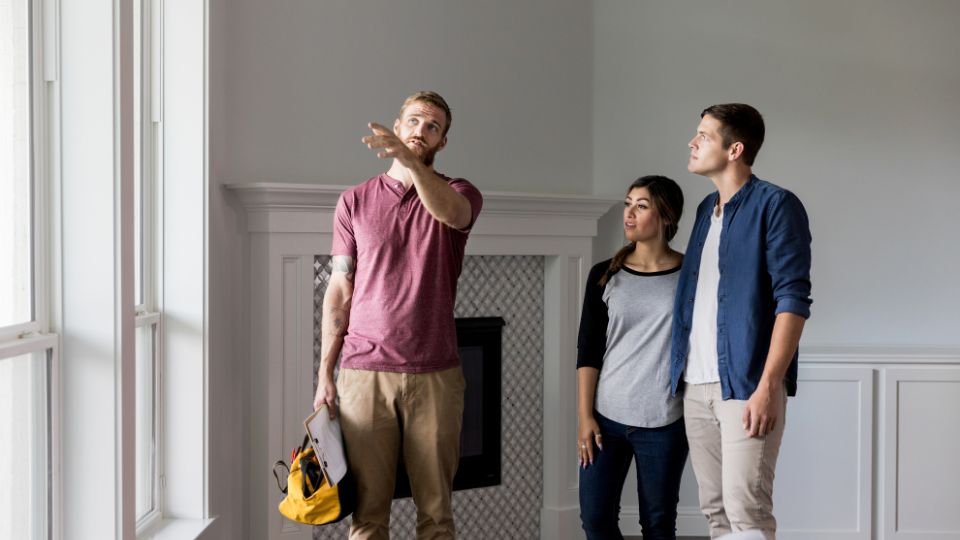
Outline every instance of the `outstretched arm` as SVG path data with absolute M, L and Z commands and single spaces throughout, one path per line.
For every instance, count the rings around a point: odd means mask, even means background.
M 362 138 L 369 148 L 380 149 L 376 156 L 382 159 L 396 159 L 409 170 L 418 194 L 424 206 L 434 218 L 452 228 L 463 230 L 469 226 L 472 218 L 472 211 L 470 203 L 467 198 L 456 191 L 442 178 L 435 173 L 431 167 L 424 164 L 393 131 L 377 123 L 371 123 L 367 125 L 374 134 Z

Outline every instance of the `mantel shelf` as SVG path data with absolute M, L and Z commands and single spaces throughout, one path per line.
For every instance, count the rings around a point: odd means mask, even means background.
M 493 191 L 483 190 L 484 202 L 483 214 L 488 215 L 563 216 L 594 219 L 602 217 L 619 200 L 576 194 L 553 194 Z M 335 206 L 340 194 L 352 186 L 316 184 L 265 182 L 226 184 L 226 188 L 235 194 L 243 206 L 249 209 L 274 210 L 332 210 Z

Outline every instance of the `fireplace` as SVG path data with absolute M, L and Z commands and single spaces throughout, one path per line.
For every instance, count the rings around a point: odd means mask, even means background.
M 501 481 L 501 345 L 502 329 L 505 323 L 501 317 L 456 318 L 457 334 L 460 360 L 466 382 L 461 440 L 461 456 L 453 487 L 454 491 L 499 485 Z M 401 458 L 398 468 L 394 498 L 411 497 L 408 478 Z
M 484 212 L 472 231 L 458 288 L 456 315 L 463 317 L 498 315 L 504 317 L 500 437 L 504 452 L 500 485 L 454 492 L 453 499 L 458 528 L 464 538 L 574 538 L 578 529 L 575 447 L 567 442 L 576 438 L 575 415 L 575 358 L 577 319 L 583 280 L 591 265 L 598 221 L 617 201 L 581 195 L 506 193 L 484 190 Z M 332 245 L 332 225 L 336 204 L 345 186 L 263 182 L 228 186 L 244 231 L 248 267 L 249 336 L 239 343 L 240 360 L 248 363 L 250 398 L 242 413 L 249 421 L 245 475 L 250 479 L 244 503 L 253 536 L 275 540 L 335 539 L 345 537 L 347 523 L 316 528 L 286 520 L 275 510 L 280 498 L 264 466 L 290 450 L 284 446 L 302 435 L 302 418 L 314 398 L 319 344 L 320 303 L 329 275 L 329 255 Z M 408 539 L 416 524 L 416 510 L 411 498 L 396 500 L 391 511 L 391 538 Z

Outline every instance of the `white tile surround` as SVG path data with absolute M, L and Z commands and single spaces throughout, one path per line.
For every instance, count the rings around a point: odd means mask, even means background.
M 500 428 L 501 480 L 499 485 L 455 491 L 451 500 L 457 537 L 462 540 L 483 539 L 538 538 L 542 503 L 543 455 L 542 427 L 543 409 L 543 300 L 544 256 L 489 256 L 467 255 L 463 262 L 454 312 L 455 317 L 502 317 L 505 323 L 501 335 L 500 394 Z M 392 540 L 415 540 L 417 510 L 411 497 L 393 501 L 389 535 Z M 329 282 L 331 256 L 318 254 L 315 265 L 314 370 L 319 369 L 320 325 L 322 318 L 322 297 Z M 313 540 L 341 540 L 348 537 L 350 517 L 337 524 L 315 527 Z

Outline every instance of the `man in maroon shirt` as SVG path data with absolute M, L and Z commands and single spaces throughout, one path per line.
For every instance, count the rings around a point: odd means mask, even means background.
M 457 468 L 463 404 L 464 381 L 458 357 L 453 309 L 466 241 L 483 203 L 481 193 L 468 181 L 439 175 L 433 168 L 434 156 L 445 146 L 452 117 L 444 98 L 433 92 L 418 92 L 405 100 L 392 131 L 374 122 L 368 125 L 372 133 L 361 140 L 382 159 L 392 159 L 390 170 L 344 192 L 338 201 L 334 223 L 332 274 L 323 302 L 321 357 L 314 409 L 326 404 L 332 418 L 339 412 L 350 466 L 358 485 L 358 505 L 352 520 L 350 539 L 387 538 L 398 456 L 402 453 L 417 511 L 417 538 L 455 538 L 451 504 L 452 480 Z M 336 385 L 332 376 L 339 354 L 341 365 Z

